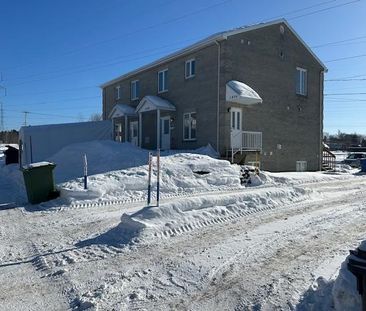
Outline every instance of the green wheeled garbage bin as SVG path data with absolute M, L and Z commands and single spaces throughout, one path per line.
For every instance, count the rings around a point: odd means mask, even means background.
M 23 166 L 22 170 L 29 203 L 34 204 L 44 202 L 57 197 L 59 193 L 55 189 L 53 171 L 56 165 L 50 162 L 38 162 Z

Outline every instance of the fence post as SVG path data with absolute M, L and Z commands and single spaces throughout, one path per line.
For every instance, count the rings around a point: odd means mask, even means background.
M 88 189 L 87 182 L 88 171 L 87 168 L 87 156 L 88 155 L 84 154 L 84 189 L 86 190 Z
M 147 205 L 149 206 L 151 202 L 151 179 L 152 163 L 152 153 L 150 152 L 149 151 L 148 168 L 148 192 Z
M 157 154 L 157 206 L 159 206 L 160 196 L 160 149 L 158 149 Z

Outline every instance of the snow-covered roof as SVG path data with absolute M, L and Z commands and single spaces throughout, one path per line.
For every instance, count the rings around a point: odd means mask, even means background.
M 135 116 L 136 114 L 135 109 L 132 107 L 126 104 L 116 104 L 111 111 L 108 117 L 109 118 L 115 118 L 123 116 Z
M 175 106 L 171 103 L 169 101 L 157 96 L 151 95 L 146 95 L 140 102 L 136 109 L 136 112 L 143 112 L 155 110 L 160 109 L 158 110 L 162 110 L 175 111 L 176 110 Z
M 159 59 L 153 62 L 143 66 L 137 69 L 122 75 L 116 78 L 104 83 L 99 87 L 103 88 L 115 83 L 122 79 L 124 79 L 137 74 L 143 71 L 162 64 L 177 57 L 187 54 L 200 49 L 209 45 L 217 41 L 225 40 L 229 37 L 237 34 L 247 32 L 258 29 L 281 23 L 285 24 L 296 37 L 316 60 L 327 72 L 327 68 L 324 64 L 315 54 L 311 49 L 289 24 L 286 19 L 283 18 L 267 22 L 246 26 L 245 26 L 226 31 L 219 32 L 205 38 L 195 43 Z
M 261 98 L 252 88 L 245 84 L 241 82 L 233 80 L 232 80 L 226 83 L 226 101 L 231 102 L 233 102 L 246 105 L 251 105 L 261 103 L 263 102 Z

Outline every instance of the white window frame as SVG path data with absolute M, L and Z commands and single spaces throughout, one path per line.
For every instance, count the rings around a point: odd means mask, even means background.
M 192 124 L 191 122 L 192 116 L 190 115 L 195 114 L 196 116 L 196 124 L 197 122 L 197 112 L 193 111 L 192 112 L 188 112 L 183 114 L 183 141 L 196 141 L 197 139 L 197 123 L 196 126 L 196 137 L 192 138 Z M 185 116 L 188 115 L 189 117 L 189 125 L 188 138 L 185 138 Z
M 137 85 L 139 82 L 139 80 L 135 80 L 131 81 L 131 100 L 135 100 L 139 99 L 139 94 L 137 94 Z
M 195 77 L 195 72 L 193 75 L 192 72 L 192 63 L 196 61 L 195 58 L 194 58 L 187 60 L 185 63 L 185 79 L 189 79 Z M 189 64 L 189 72 L 187 72 L 187 64 Z
M 308 73 L 307 69 L 299 67 L 296 67 L 296 94 L 304 96 L 307 96 L 307 90 L 308 80 L 307 82 L 308 77 Z M 297 83 L 299 80 L 299 90 Z M 299 74 L 299 79 L 298 77 Z
M 115 87 L 116 95 L 115 99 L 118 100 L 121 98 L 121 91 L 120 93 L 121 89 L 121 86 L 119 85 Z
M 166 77 L 164 73 L 169 71 L 167 67 L 166 69 L 164 69 L 158 72 L 158 94 L 163 93 L 168 91 L 166 78 L 164 77 Z M 159 77 L 161 73 L 162 75 L 162 85 L 163 83 L 161 90 L 160 87 L 160 81 Z

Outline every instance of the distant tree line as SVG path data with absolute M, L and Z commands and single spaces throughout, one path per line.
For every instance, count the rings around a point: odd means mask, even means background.
M 15 130 L 10 130 L 12 131 L 1 131 L 0 134 L 0 143 L 10 144 L 14 143 L 18 143 L 19 133 L 19 132 Z
M 324 143 L 325 143 L 329 146 L 331 150 L 348 150 L 349 148 L 358 147 L 366 147 L 366 137 L 363 135 L 355 133 L 349 134 L 338 131 L 338 133 L 336 134 L 332 134 L 324 133 Z

